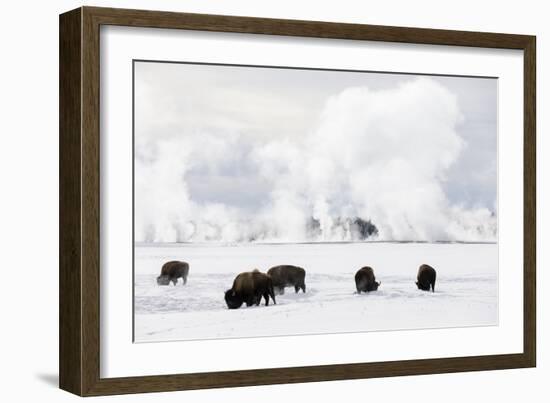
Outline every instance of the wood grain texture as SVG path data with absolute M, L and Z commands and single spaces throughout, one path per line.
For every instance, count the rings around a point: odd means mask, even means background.
M 81 83 L 81 10 L 78 9 L 60 16 L 59 83 L 59 123 L 60 137 L 59 149 L 60 153 L 59 170 L 60 189 L 59 220 L 60 232 L 59 245 L 60 249 L 59 254 L 60 269 L 59 276 L 59 331 L 60 335 L 59 346 L 59 384 L 62 389 L 82 395 L 81 382 L 83 364 L 81 355 L 83 348 L 81 337 L 82 331 L 81 281 L 82 277 L 81 258 L 81 177 L 80 173 L 81 147 L 81 112 L 82 108 L 80 87 Z
M 304 382 L 470 371 L 531 367 L 536 364 L 536 184 L 536 131 L 535 124 L 536 102 L 535 90 L 536 72 L 535 40 L 533 36 L 410 28 L 242 17 L 84 7 L 64 14 L 60 18 L 60 387 L 73 393 L 83 396 Z M 99 63 L 99 31 L 101 25 L 113 25 L 328 38 L 495 48 L 523 49 L 524 55 L 524 353 L 518 354 L 318 366 L 120 378 L 100 378 L 100 233 L 99 228 L 100 206 Z
M 525 358 L 532 366 L 536 366 L 536 41 L 535 37 L 530 37 L 524 49 L 524 352 Z
M 341 39 L 446 45 L 456 45 L 474 47 L 523 49 L 529 36 L 508 34 L 431 29 L 341 23 L 248 17 L 138 10 L 85 7 L 100 24 L 114 25 L 211 31 L 311 37 Z
M 82 98 L 82 157 L 81 161 L 82 177 L 82 284 L 82 326 L 83 360 L 85 364 L 82 369 L 82 386 L 84 394 L 88 394 L 97 382 L 100 372 L 100 357 L 99 353 L 100 335 L 100 174 L 100 152 L 99 115 L 100 111 L 99 90 L 100 85 L 99 76 L 99 26 L 90 15 L 87 9 L 82 8 Z

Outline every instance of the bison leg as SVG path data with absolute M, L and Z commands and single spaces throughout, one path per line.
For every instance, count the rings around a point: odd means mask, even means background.
M 434 282 L 431 284 L 432 292 L 435 292 L 435 279 Z
M 186 285 L 187 281 L 187 278 L 186 277 L 182 277 L 183 283 L 182 285 Z
M 173 278 L 171 281 L 173 282 L 174 286 L 176 286 L 178 279 L 177 278 Z
M 306 292 L 306 288 L 305 283 L 302 283 L 301 288 L 304 294 Z
M 275 296 L 274 292 L 273 287 L 270 287 L 268 291 L 269 295 L 272 299 L 274 304 L 276 304 Z M 266 304 L 267 306 L 267 303 Z
M 295 288 L 295 293 L 298 293 L 300 289 L 300 286 L 297 285 L 293 288 Z
M 367 285 L 364 281 L 360 280 L 360 281 L 356 283 L 356 287 L 358 294 L 361 294 L 361 292 L 367 292 L 368 290 Z
M 260 303 L 262 298 L 262 294 L 260 293 L 255 293 L 253 297 L 253 301 L 252 301 L 254 305 L 258 306 Z
M 265 292 L 263 296 L 265 300 L 265 306 L 268 306 L 269 304 L 269 293 L 267 292 Z

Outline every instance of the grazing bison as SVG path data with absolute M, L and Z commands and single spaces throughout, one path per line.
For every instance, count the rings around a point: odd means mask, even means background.
M 381 283 L 376 281 L 374 273 L 372 267 L 366 266 L 357 271 L 355 275 L 356 288 L 358 293 L 365 292 L 376 291 Z
M 157 285 L 169 285 L 171 281 L 176 286 L 179 277 L 181 277 L 183 281 L 183 285 L 186 284 L 189 271 L 189 264 L 185 262 L 179 261 L 172 261 L 165 263 L 162 267 L 160 276 L 157 277 Z
M 271 277 L 256 270 L 249 272 L 240 273 L 234 280 L 232 288 L 225 292 L 225 300 L 229 309 L 238 309 L 244 302 L 248 306 L 254 305 L 259 305 L 262 297 L 264 297 L 266 307 L 269 303 L 269 296 L 272 299 L 274 304 L 276 304 Z
M 306 292 L 305 277 L 306 272 L 303 268 L 291 265 L 281 265 L 270 268 L 267 273 L 272 279 L 274 288 L 277 289 L 279 294 L 284 294 L 284 287 L 294 287 L 296 294 L 301 288 L 304 293 Z
M 435 289 L 436 275 L 436 270 L 432 267 L 426 264 L 422 264 L 419 268 L 417 276 L 416 286 L 417 284 L 418 289 L 425 291 L 430 291 L 430 286 L 433 293 Z

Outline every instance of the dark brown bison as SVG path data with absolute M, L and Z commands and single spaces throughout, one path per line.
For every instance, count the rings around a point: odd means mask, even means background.
M 304 293 L 306 292 L 305 279 L 306 272 L 303 268 L 291 265 L 281 265 L 270 268 L 267 273 L 271 277 L 273 282 L 273 286 L 280 294 L 284 294 L 284 287 L 294 287 L 296 294 L 301 288 Z
M 430 286 L 433 293 L 435 290 L 436 274 L 436 270 L 432 267 L 426 264 L 422 264 L 419 268 L 417 276 L 416 286 L 417 284 L 418 289 L 425 291 L 430 291 Z
M 366 266 L 357 271 L 355 275 L 355 279 L 356 287 L 358 293 L 365 292 L 376 291 L 381 283 L 376 281 L 374 273 L 372 267 Z
M 185 262 L 179 261 L 171 261 L 164 264 L 161 269 L 161 274 L 157 278 L 157 285 L 169 285 L 171 281 L 176 286 L 179 277 L 181 277 L 183 281 L 183 285 L 186 284 L 189 271 L 189 264 Z
M 273 287 L 273 283 L 271 277 L 256 270 L 249 272 L 240 273 L 234 280 L 232 288 L 225 292 L 225 300 L 229 309 L 235 309 L 240 308 L 243 302 L 248 306 L 254 305 L 259 305 L 262 297 L 264 297 L 266 307 L 269 303 L 269 296 L 272 299 L 274 304 L 276 304 Z

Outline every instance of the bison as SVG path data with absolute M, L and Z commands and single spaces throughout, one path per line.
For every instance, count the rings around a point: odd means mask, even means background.
M 422 264 L 419 268 L 417 276 L 416 286 L 417 284 L 418 289 L 425 291 L 430 291 L 430 286 L 433 293 L 435 290 L 436 274 L 436 270 L 432 267 L 426 264 Z
M 356 285 L 357 293 L 375 291 L 377 290 L 381 283 L 376 281 L 374 273 L 372 267 L 366 266 L 358 270 L 355 276 L 355 281 Z
M 271 277 L 256 270 L 252 272 L 244 272 L 239 274 L 234 280 L 232 288 L 225 292 L 225 300 L 229 309 L 235 309 L 240 308 L 243 302 L 248 306 L 254 305 L 259 305 L 262 297 L 264 297 L 266 307 L 269 303 L 269 296 L 272 299 L 274 304 L 276 304 L 273 287 L 273 283 Z
M 179 261 L 171 261 L 164 264 L 161 269 L 161 274 L 157 278 L 157 285 L 169 285 L 172 281 L 175 287 L 176 283 L 177 285 L 178 278 L 182 278 L 184 286 L 186 284 L 189 271 L 189 264 L 185 262 Z
M 306 292 L 305 277 L 306 273 L 303 268 L 291 265 L 281 265 L 270 268 L 267 273 L 272 279 L 274 288 L 277 289 L 279 294 L 284 294 L 284 287 L 294 287 L 296 293 L 298 293 L 300 289 L 305 293 Z

